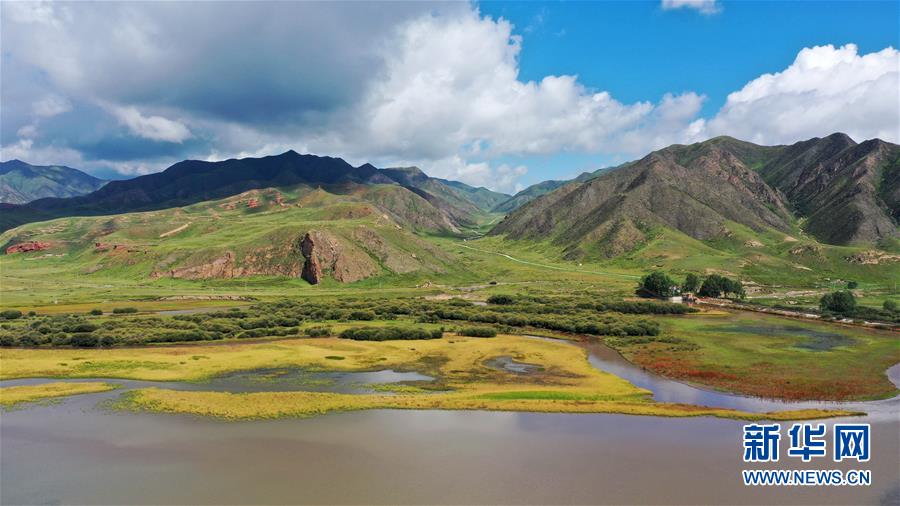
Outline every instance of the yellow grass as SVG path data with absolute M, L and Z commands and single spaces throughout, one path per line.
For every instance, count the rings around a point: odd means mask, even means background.
M 116 389 L 115 385 L 102 382 L 92 382 L 76 383 L 56 382 L 47 384 L 0 387 L 0 406 L 9 407 L 21 403 L 34 401 L 49 398 L 62 397 L 71 395 L 101 392 Z
M 81 350 L 69 349 L 0 349 L 0 379 L 31 377 L 95 378 L 100 377 L 168 381 L 197 381 L 233 371 L 281 367 L 350 371 L 383 369 L 412 370 L 435 377 L 436 391 L 424 393 L 416 389 L 397 388 L 392 396 L 382 393 L 360 395 L 304 392 L 268 392 L 237 394 L 215 392 L 142 389 L 127 395 L 123 406 L 165 412 L 201 414 L 233 419 L 308 416 L 333 411 L 368 409 L 463 409 L 519 411 L 617 413 L 668 416 L 714 416 L 749 419 L 768 418 L 804 418 L 843 415 L 848 413 L 814 411 L 760 415 L 728 410 L 653 402 L 649 392 L 611 374 L 598 370 L 589 364 L 586 351 L 570 344 L 502 334 L 494 338 L 446 337 L 438 340 L 373 342 L 351 341 L 333 338 L 309 338 L 250 343 L 244 342 L 177 346 Z M 529 374 L 515 374 L 490 368 L 484 361 L 500 356 L 512 356 L 515 360 L 541 366 L 543 370 Z M 343 360 L 330 360 L 329 356 L 341 356 Z
M 268 392 L 237 394 L 222 392 L 181 391 L 153 388 L 133 391 L 119 406 L 128 409 L 203 415 L 233 420 L 288 417 L 307 417 L 335 411 L 346 411 L 370 409 L 426 409 L 516 411 L 565 413 L 605 413 L 681 417 L 708 416 L 747 420 L 801 420 L 860 414 L 844 411 L 803 410 L 768 413 L 749 413 L 734 410 L 642 401 L 524 400 L 488 400 L 464 392 L 443 394 L 381 395 L 360 395 L 307 392 Z

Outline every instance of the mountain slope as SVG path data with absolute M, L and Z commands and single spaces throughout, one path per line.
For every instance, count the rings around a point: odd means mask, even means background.
M 403 275 L 416 280 L 455 270 L 452 257 L 416 234 L 417 229 L 442 226 L 434 220 L 447 218 L 415 194 L 396 184 L 342 184 L 340 194 L 304 184 L 291 187 L 255 189 L 225 198 L 161 210 L 92 217 L 72 217 L 25 225 L 0 235 L 0 243 L 7 254 L 2 257 L 5 272 L 50 267 L 69 277 L 91 276 L 136 279 L 223 279 L 260 276 L 301 277 L 313 284 L 328 282 L 352 283 L 373 277 Z
M 548 180 L 530 186 L 497 205 L 492 209 L 496 212 L 509 213 L 515 210 L 533 200 L 552 191 L 569 182 L 562 180 Z
M 437 207 L 444 210 L 460 222 L 469 225 L 474 225 L 476 216 L 484 212 L 488 212 L 499 202 L 510 197 L 484 188 L 476 188 L 459 182 L 430 177 L 417 167 L 399 167 L 393 168 L 378 169 L 383 175 L 417 193 Z
M 510 195 L 493 191 L 484 187 L 473 187 L 462 182 L 443 179 L 435 178 L 442 183 L 456 190 L 465 196 L 467 200 L 483 211 L 489 211 L 502 202 L 510 198 Z
M 71 197 L 90 193 L 102 187 L 107 182 L 75 169 L 63 166 L 36 166 L 17 160 L 12 160 L 5 162 L 0 162 L 0 203 L 22 204 L 43 198 L 54 197 Z
M 760 146 L 724 136 L 688 146 L 674 145 L 580 183 L 574 181 L 540 197 L 511 214 L 490 233 L 514 239 L 547 240 L 561 248 L 567 258 L 612 257 L 631 251 L 655 237 L 661 228 L 676 231 L 698 241 L 716 241 L 734 234 L 739 225 L 758 235 L 772 230 L 782 234 L 801 234 L 800 226 L 820 241 L 831 244 L 872 244 L 897 238 L 900 209 L 900 147 L 877 139 L 858 144 L 842 133 L 785 146 Z
M 381 171 L 368 163 L 357 168 L 338 158 L 302 155 L 289 151 L 280 155 L 257 158 L 232 159 L 220 162 L 208 162 L 191 160 L 180 162 L 161 172 L 123 181 L 113 181 L 94 193 L 68 199 L 41 199 L 22 206 L 4 208 L 0 225 L 5 230 L 24 223 L 64 216 L 108 215 L 129 212 L 165 209 L 226 197 L 250 190 L 272 187 L 283 188 L 299 185 L 321 186 L 333 193 L 359 191 L 359 186 L 394 185 L 394 190 L 382 189 L 368 194 L 396 216 L 409 218 L 421 224 L 422 228 L 436 232 L 457 232 L 459 227 L 473 224 L 479 209 L 460 192 L 421 173 L 421 177 L 414 175 L 410 179 L 422 179 L 423 185 L 410 184 L 395 171 Z
M 900 217 L 900 184 L 897 179 L 900 168 L 900 146 L 875 139 L 858 144 L 845 134 L 834 134 L 823 139 L 811 139 L 785 148 L 773 159 L 760 168 L 760 173 L 767 182 L 784 193 L 800 215 L 807 218 L 805 229 L 823 242 L 835 244 L 870 243 L 897 236 L 897 221 Z
M 533 201 L 507 217 L 489 233 L 514 239 L 549 240 L 564 249 L 565 256 L 572 259 L 595 256 L 609 258 L 631 250 L 648 240 L 659 226 L 674 229 L 695 239 L 710 240 L 727 233 L 727 222 L 734 222 L 755 230 L 775 229 L 787 232 L 792 230 L 791 216 L 783 196 L 764 182 L 760 175 L 728 150 L 712 142 L 697 148 L 693 146 L 674 146 L 652 153 L 644 158 L 581 183 L 571 183 Z
M 515 210 L 538 197 L 546 194 L 566 184 L 574 182 L 583 182 L 594 178 L 605 172 L 624 166 L 624 165 L 616 167 L 606 167 L 590 172 L 584 172 L 573 179 L 569 180 L 549 180 L 534 184 L 530 186 L 501 202 L 492 209 L 494 212 L 509 213 Z

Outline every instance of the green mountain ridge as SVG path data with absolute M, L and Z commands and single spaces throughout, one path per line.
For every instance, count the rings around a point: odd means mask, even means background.
M 71 197 L 94 192 L 108 182 L 72 168 L 63 166 L 34 166 L 16 159 L 0 163 L 0 203 L 13 204 L 23 204 L 39 199 L 51 197 Z
M 615 167 L 606 167 L 590 172 L 584 172 L 572 179 L 568 180 L 549 180 L 540 182 L 532 185 L 518 192 L 514 195 L 496 205 L 492 210 L 501 213 L 509 213 L 528 203 L 536 198 L 546 194 L 566 184 L 583 182 L 594 178 L 607 171 L 622 167 L 622 165 Z
M 475 201 L 491 203 L 507 196 L 459 183 L 451 185 L 427 176 L 419 170 L 379 169 L 367 163 L 356 168 L 339 158 L 304 155 L 289 151 L 283 154 L 257 158 L 232 159 L 219 162 L 188 160 L 177 163 L 162 172 L 120 181 L 113 181 L 93 193 L 71 198 L 47 198 L 16 206 L 6 205 L 0 214 L 0 230 L 6 230 L 25 223 L 50 219 L 57 217 L 107 215 L 181 207 L 210 200 L 219 199 L 254 189 L 289 187 L 296 185 L 336 185 L 353 183 L 363 185 L 389 184 L 405 188 L 407 200 L 413 195 L 430 205 L 427 214 L 443 214 L 444 218 L 432 220 L 432 231 L 458 232 L 460 228 L 474 226 L 477 216 L 489 210 L 479 208 Z M 468 195 L 478 196 L 470 201 Z
M 759 146 L 724 136 L 692 145 L 673 145 L 583 182 L 566 185 L 537 198 L 509 215 L 489 233 L 517 240 L 548 240 L 560 247 L 567 258 L 576 259 L 591 255 L 609 258 L 631 251 L 650 239 L 653 230 L 659 227 L 674 229 L 696 240 L 711 241 L 729 234 L 728 222 L 738 223 L 760 234 L 771 229 L 790 236 L 806 231 L 821 242 L 840 245 L 888 243 L 898 237 L 897 212 L 899 146 L 875 140 L 857 144 L 841 133 L 822 139 L 814 139 L 789 146 Z

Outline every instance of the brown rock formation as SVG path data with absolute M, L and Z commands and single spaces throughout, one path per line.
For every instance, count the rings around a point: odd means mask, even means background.
M 6 249 L 6 254 L 23 253 L 46 250 L 52 246 L 50 242 L 32 241 L 28 241 L 15 245 L 11 246 Z
M 230 251 L 226 251 L 223 255 L 207 263 L 191 266 L 175 268 L 168 271 L 156 271 L 150 274 L 154 278 L 167 277 L 189 279 L 230 278 L 234 276 L 235 255 Z
M 900 255 L 892 254 L 883 251 L 873 250 L 869 250 L 849 255 L 846 259 L 849 263 L 865 265 L 876 265 L 884 263 L 896 262 L 900 262 Z
M 317 284 L 321 282 L 323 275 L 322 270 L 315 251 L 316 247 L 315 243 L 310 233 L 307 233 L 301 241 L 300 245 L 302 254 L 306 260 L 301 274 L 301 278 L 307 281 L 311 284 Z
M 301 253 L 306 260 L 301 274 L 302 278 L 313 284 L 321 282 L 326 271 L 330 271 L 333 278 L 340 282 L 352 282 L 367 278 L 379 272 L 379 267 L 366 252 L 347 241 L 331 233 L 319 231 L 310 231 L 302 239 L 300 245 Z

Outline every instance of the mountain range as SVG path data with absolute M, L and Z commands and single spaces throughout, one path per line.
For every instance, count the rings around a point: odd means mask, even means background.
M 106 184 L 105 180 L 96 178 L 79 170 L 63 166 L 34 166 L 16 159 L 0 163 L 0 203 L 17 204 L 24 204 L 41 198 L 54 197 L 62 198 L 82 195 L 93 192 Z
M 339 158 L 304 155 L 289 151 L 279 155 L 212 162 L 189 160 L 177 163 L 161 172 L 120 181 L 112 181 L 93 193 L 71 198 L 44 198 L 19 206 L 5 206 L 0 219 L 0 229 L 4 230 L 26 223 L 65 216 L 90 216 L 165 209 L 231 196 L 253 189 L 290 187 L 300 185 L 325 188 L 332 193 L 341 194 L 363 192 L 393 212 L 419 222 L 420 227 L 431 231 L 458 232 L 460 227 L 474 226 L 478 213 L 488 212 L 492 206 L 510 196 L 485 189 L 429 177 L 417 168 L 379 169 L 369 163 L 356 167 Z M 370 191 L 381 184 L 392 187 Z
M 442 238 L 474 237 L 487 231 L 486 244 L 498 240 L 506 251 L 540 252 L 544 257 L 572 261 L 618 262 L 628 268 L 668 267 L 678 270 L 736 270 L 776 280 L 789 273 L 815 272 L 824 276 L 882 276 L 900 256 L 900 147 L 877 139 L 857 143 L 841 133 L 784 146 L 761 146 L 724 136 L 691 145 L 673 145 L 617 167 L 585 173 L 570 181 L 544 181 L 512 196 L 430 176 L 416 167 L 377 168 L 369 163 L 356 167 L 341 159 L 288 152 L 279 155 L 212 162 L 184 160 L 159 173 L 109 183 L 89 194 L 65 198 L 45 198 L 19 205 L 5 204 L 0 208 L 1 244 L 12 252 L 43 250 L 81 274 L 109 271 L 136 277 L 195 279 L 252 276 L 301 276 L 315 284 L 327 279 L 350 282 L 382 275 L 426 277 L 469 269 L 446 250 Z
M 571 182 L 531 201 L 511 213 L 489 233 L 516 240 L 548 240 L 564 250 L 567 259 L 616 257 L 645 243 L 661 229 L 675 230 L 699 241 L 711 241 L 745 227 L 760 234 L 770 229 L 788 235 L 806 232 L 822 243 L 841 245 L 856 244 L 893 244 L 898 238 L 900 146 L 875 139 L 858 144 L 841 133 L 784 146 L 760 146 L 724 136 L 691 145 L 675 145 L 651 153 L 641 159 L 582 182 Z

